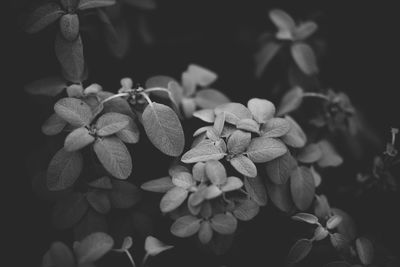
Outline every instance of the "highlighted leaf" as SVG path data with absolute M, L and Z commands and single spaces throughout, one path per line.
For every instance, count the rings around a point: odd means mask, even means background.
M 304 91 L 301 87 L 297 86 L 285 93 L 285 95 L 283 96 L 278 109 L 277 115 L 280 116 L 287 114 L 296 110 L 302 104 Z
M 289 14 L 282 10 L 278 9 L 274 9 L 269 12 L 269 16 L 271 20 L 275 25 L 278 29 L 277 38 L 280 39 L 292 39 L 292 35 L 296 27 L 295 23 L 293 19 Z
M 79 2 L 78 9 L 80 10 L 84 10 L 93 8 L 97 8 L 109 6 L 116 4 L 116 0 L 80 0 Z
M 239 129 L 247 131 L 254 133 L 259 134 L 259 130 L 260 126 L 255 120 L 251 119 L 242 119 L 238 121 L 236 125 L 237 129 Z
M 247 106 L 250 111 L 252 114 L 254 119 L 259 123 L 265 123 L 269 120 L 274 117 L 275 113 L 275 105 L 271 102 L 267 100 L 263 99 L 255 98 L 253 98 L 248 101 Z
M 311 224 L 316 224 L 318 223 L 318 219 L 315 215 L 306 213 L 298 213 L 291 217 L 293 220 L 305 222 Z
M 169 177 L 163 177 L 161 178 L 149 181 L 143 184 L 142 184 L 141 188 L 144 190 L 154 192 L 165 193 L 171 189 L 175 187 L 175 186 L 172 182 L 171 178 Z
M 262 125 L 260 131 L 262 136 L 264 137 L 275 138 L 281 137 L 288 133 L 290 130 L 291 125 L 290 124 L 286 119 L 280 118 L 272 118 Z
M 291 197 L 289 184 L 288 182 L 285 184 L 278 184 L 268 183 L 266 188 L 267 188 L 268 195 L 276 207 L 281 210 L 288 213 L 292 211 L 294 207 L 293 201 Z
M 196 146 L 187 152 L 182 156 L 182 162 L 187 163 L 193 163 L 202 161 L 215 160 L 223 159 L 226 154 L 223 150 L 215 145 L 213 141 L 209 140 L 205 140 L 205 141 Z
M 192 80 L 195 85 L 198 85 L 204 87 L 209 85 L 214 82 L 217 78 L 217 74 L 209 70 L 197 65 L 193 64 L 190 64 L 186 72 L 190 78 L 191 82 Z
M 300 24 L 295 30 L 294 35 L 294 39 L 300 41 L 305 39 L 312 35 L 318 28 L 318 25 L 314 22 L 310 21 Z
M 27 19 L 25 26 L 25 28 L 26 32 L 31 33 L 37 33 L 51 24 L 61 17 L 64 13 L 59 4 L 52 2 L 41 5 L 31 13 Z
M 227 148 L 230 154 L 240 154 L 246 151 L 251 141 L 251 134 L 240 130 L 235 130 L 230 136 L 227 143 Z
M 318 73 L 319 71 L 318 69 L 316 57 L 313 50 L 308 44 L 302 43 L 296 43 L 292 45 L 291 50 L 292 55 L 294 60 L 297 65 L 305 74 L 309 75 L 313 75 Z
M 99 232 L 91 234 L 85 238 L 76 246 L 74 250 L 79 264 L 92 263 L 96 261 L 102 257 L 106 254 L 113 248 L 114 242 L 112 238 L 108 235 L 104 233 Z
M 183 152 L 185 140 L 183 130 L 181 125 L 179 119 L 176 114 L 172 109 L 165 105 L 156 103 L 153 102 L 146 107 L 143 113 L 142 117 L 143 125 L 145 129 L 147 135 L 152 143 L 160 150 L 164 153 L 171 156 L 179 156 Z
M 170 245 L 166 245 L 159 240 L 152 236 L 147 236 L 145 242 L 145 250 L 147 254 L 151 256 L 155 256 L 169 249 L 173 248 L 174 247 Z
M 302 147 L 306 144 L 307 140 L 307 138 L 304 132 L 294 119 L 289 116 L 285 116 L 285 119 L 289 121 L 291 125 L 291 127 L 288 133 L 281 138 L 283 142 L 292 147 L 298 148 Z
M 69 123 L 75 127 L 79 127 L 84 126 L 89 124 L 92 118 L 92 112 L 90 107 L 86 103 L 79 99 L 73 98 L 62 98 L 55 104 L 54 109 L 58 116 Z
M 250 144 L 246 152 L 247 156 L 255 163 L 262 163 L 270 161 L 281 156 L 287 152 L 286 146 L 280 141 L 276 139 L 270 138 L 261 137 L 257 137 L 252 139 Z
M 193 113 L 193 116 L 200 119 L 201 120 L 210 123 L 214 123 L 215 119 L 215 114 L 213 109 L 201 109 L 203 110 L 199 110 Z
M 215 108 L 215 114 L 217 115 L 221 113 L 225 113 L 225 118 L 226 122 L 236 125 L 241 119 L 251 119 L 252 115 L 250 111 L 243 105 L 239 103 L 227 103 L 225 104 L 219 105 L 219 106 Z
M 216 185 L 222 185 L 226 183 L 227 181 L 227 175 L 226 170 L 222 163 L 216 160 L 210 160 L 206 162 L 205 167 L 205 171 L 207 176 L 212 183 Z
M 179 187 L 175 187 L 171 189 L 162 197 L 160 204 L 160 208 L 162 212 L 167 213 L 165 212 L 170 212 L 174 210 L 180 206 L 186 199 L 188 195 L 188 191 L 186 189 Z
M 221 186 L 220 188 L 222 192 L 227 192 L 236 190 L 240 189 L 243 185 L 243 184 L 242 180 L 236 177 L 228 177 L 226 183 Z
M 69 152 L 79 150 L 83 148 L 91 143 L 95 140 L 94 136 L 90 134 L 90 132 L 85 127 L 81 127 L 76 129 L 69 134 L 66 138 L 64 144 L 64 149 Z
M 180 237 L 188 237 L 193 235 L 199 231 L 201 222 L 201 219 L 198 218 L 191 215 L 187 215 L 177 219 L 172 225 L 170 230 L 173 235 Z
M 257 175 L 257 168 L 253 162 L 247 157 L 243 155 L 237 155 L 230 160 L 231 165 L 240 173 L 245 176 L 250 177 L 256 177 Z

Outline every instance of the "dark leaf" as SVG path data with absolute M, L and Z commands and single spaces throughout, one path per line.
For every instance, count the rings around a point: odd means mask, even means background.
M 212 217 L 210 221 L 212 229 L 217 232 L 221 234 L 225 234 L 225 235 L 234 233 L 237 227 L 237 220 L 232 214 L 228 213 L 226 214 L 217 214 Z
M 171 177 L 167 176 L 169 177 L 164 177 L 157 179 L 149 181 L 141 185 L 141 189 L 148 191 L 154 192 L 165 193 L 171 189 L 175 187 L 175 186 L 172 182 Z
M 82 193 L 71 193 L 71 194 L 62 199 L 55 204 L 53 211 L 52 219 L 54 226 L 58 229 L 66 229 L 71 227 L 78 223 L 88 210 L 89 205 L 85 197 Z
M 330 235 L 330 240 L 334 248 L 338 250 L 339 251 L 343 251 L 348 249 L 349 247 L 349 242 L 346 238 L 346 237 L 339 233 L 334 233 Z
M 106 176 L 104 176 L 89 183 L 89 186 L 93 187 L 93 188 L 109 190 L 112 189 L 112 186 L 110 178 Z
M 318 73 L 319 71 L 318 69 L 316 57 L 313 50 L 308 44 L 302 43 L 296 43 L 292 45 L 291 50 L 292 55 L 294 60 L 298 66 L 305 74 L 309 75 L 313 75 Z
M 68 123 L 55 113 L 53 113 L 45 122 L 42 126 L 41 129 L 44 134 L 50 136 L 59 134 L 64 129 L 67 124 Z
M 372 242 L 368 239 L 364 237 L 359 237 L 361 238 L 357 238 L 356 243 L 356 250 L 359 258 L 362 264 L 367 265 L 371 264 L 374 256 L 374 250 Z
M 322 151 L 319 145 L 314 143 L 310 143 L 312 144 L 309 144 L 300 150 L 300 152 L 297 156 L 298 161 L 302 162 L 303 163 L 313 163 L 319 160 L 322 156 Z
M 109 191 L 109 196 L 112 206 L 116 208 L 124 209 L 129 208 L 136 204 L 141 198 L 141 193 L 139 189 L 134 185 L 133 184 L 128 182 L 115 180 L 116 181 L 112 181 L 113 187 L 112 191 L 110 193 Z
M 49 255 L 53 264 L 58 267 L 73 267 L 75 263 L 74 260 L 74 256 L 72 252 L 64 243 L 58 242 L 54 242 L 51 246 L 49 251 Z
M 296 27 L 295 23 L 293 19 L 289 14 L 282 10 L 278 9 L 274 9 L 269 12 L 269 16 L 271 20 L 275 25 L 278 29 L 277 38 L 280 39 L 290 39 L 292 38 L 292 34 L 294 31 Z
M 299 148 L 303 147 L 306 143 L 307 142 L 307 138 L 304 132 L 294 119 L 289 116 L 285 116 L 285 119 L 289 121 L 291 125 L 291 127 L 288 133 L 282 137 L 282 141 L 286 143 L 288 145 L 292 147 Z
M 321 156 L 317 163 L 320 167 L 333 167 L 341 165 L 343 161 L 342 157 L 338 154 L 333 146 L 329 141 L 325 140 L 321 140 L 318 144 L 321 151 Z
M 78 264 L 91 263 L 96 261 L 102 257 L 112 249 L 114 242 L 112 238 L 108 235 L 104 233 L 99 232 L 93 233 L 88 236 L 84 239 L 76 246 L 74 250 L 77 258 Z
M 281 137 L 289 132 L 290 128 L 290 124 L 286 119 L 280 118 L 272 118 L 262 125 L 260 130 L 261 134 L 261 136 L 265 137 L 274 138 Z
M 290 250 L 286 260 L 287 264 L 287 266 L 292 266 L 296 263 L 304 259 L 310 252 L 312 248 L 312 241 L 311 241 L 307 239 L 300 239 L 294 244 Z
M 277 115 L 280 116 L 284 115 L 296 110 L 301 104 L 303 100 L 303 96 L 304 92 L 302 88 L 297 86 L 285 93 L 285 95 L 283 96 L 278 109 Z
M 303 167 L 298 167 L 292 172 L 290 182 L 290 187 L 292 195 L 293 200 L 297 208 L 303 211 L 309 208 L 314 198 L 315 190 L 314 179 L 310 171 L 307 167 L 301 166 Z
M 267 174 L 269 178 L 273 183 L 278 184 L 285 184 L 294 169 L 296 168 L 297 164 L 296 160 L 291 156 L 290 152 L 288 152 L 284 154 L 284 155 L 266 163 L 266 168 Z
M 153 9 L 157 7 L 156 2 L 153 0 L 123 0 L 123 2 L 132 6 L 148 10 Z
M 140 132 L 137 125 L 133 119 L 129 117 L 128 118 L 128 125 L 124 128 L 118 132 L 117 131 L 116 136 L 124 142 L 127 143 L 133 144 L 139 142 Z
M 99 190 L 95 190 L 87 193 L 87 199 L 89 203 L 92 207 L 94 209 L 98 212 L 102 214 L 105 214 L 109 212 L 111 208 L 111 204 L 107 192 L 106 192 Z
M 294 209 L 294 205 L 290 192 L 289 182 L 285 183 L 287 184 L 279 184 L 267 183 L 267 186 L 266 186 L 268 194 L 271 200 L 277 208 L 283 211 L 288 213 L 292 211 Z
M 245 177 L 244 180 L 244 184 L 246 191 L 251 199 L 255 202 L 260 206 L 266 206 L 268 202 L 268 199 L 266 189 L 264 184 L 259 176 L 257 176 L 253 178 L 249 178 Z
M 248 221 L 254 218 L 259 212 L 259 205 L 254 201 L 250 199 L 245 199 L 236 204 L 234 211 L 233 209 L 233 213 L 234 215 L 238 220 L 247 221 Z
M 216 160 L 210 160 L 206 162 L 205 167 L 205 171 L 208 178 L 212 183 L 219 186 L 225 184 L 227 181 L 227 175 L 226 170 L 222 163 Z
M 258 78 L 262 75 L 265 69 L 272 60 L 275 57 L 282 47 L 283 46 L 279 43 L 274 41 L 270 41 L 263 45 L 259 52 L 255 55 L 256 67 L 256 71 L 255 73 Z
M 227 103 L 230 101 L 224 94 L 216 90 L 212 89 L 205 89 L 198 91 L 194 99 L 198 107 L 204 109 L 213 109 L 222 104 Z
M 40 31 L 61 17 L 64 13 L 59 4 L 52 2 L 41 5 L 31 13 L 27 19 L 25 26 L 25 30 L 29 33 L 35 33 Z
M 28 93 L 34 95 L 36 95 L 55 96 L 59 94 L 67 87 L 67 83 L 65 79 L 61 77 L 57 76 L 52 76 L 54 77 L 49 77 L 38 80 L 25 85 L 24 90 Z

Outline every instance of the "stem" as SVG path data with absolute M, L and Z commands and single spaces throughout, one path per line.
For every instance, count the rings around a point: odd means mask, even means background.
M 133 267 L 136 267 L 136 265 L 129 251 L 127 250 L 125 250 L 125 252 L 129 259 Z
M 327 97 L 327 96 L 323 94 L 310 92 L 305 92 L 307 93 L 303 93 L 303 97 L 311 97 L 318 98 L 328 101 L 330 101 L 329 97 Z
M 146 100 L 151 107 L 153 107 L 153 104 L 151 100 L 147 94 L 143 92 L 139 94 L 142 95 Z
M 392 142 L 391 142 L 393 146 L 395 145 L 396 135 L 398 134 L 399 130 L 400 129 L 395 128 L 391 128 L 392 138 Z
M 145 263 L 148 258 L 149 254 L 146 253 L 141 263 L 141 267 L 144 267 L 145 265 Z
M 165 92 L 169 95 L 172 93 L 167 89 L 159 87 L 153 87 L 155 88 L 150 88 L 143 91 L 147 93 L 154 92 Z

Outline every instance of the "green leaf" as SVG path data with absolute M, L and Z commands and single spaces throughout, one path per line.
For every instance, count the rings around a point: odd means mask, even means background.
M 109 198 L 107 192 L 102 191 L 98 190 L 93 190 L 95 191 L 89 191 L 87 194 L 87 199 L 89 203 L 92 207 L 93 209 L 102 214 L 106 214 L 110 211 L 111 207 L 110 199 Z
M 274 117 L 275 113 L 275 105 L 271 102 L 267 100 L 258 98 L 253 98 L 248 101 L 247 106 L 251 113 L 252 113 L 254 120 L 261 124 L 261 123 L 265 123 L 269 120 Z
M 91 109 L 86 103 L 79 99 L 73 98 L 62 98 L 55 104 L 54 109 L 57 115 L 75 127 L 79 127 L 84 126 L 89 124 L 92 118 L 92 114 Z
M 251 200 L 252 200 L 260 206 L 266 206 L 268 202 L 267 193 L 264 185 L 260 177 L 258 176 L 257 176 L 253 178 L 244 177 L 244 185 L 247 193 Z
M 287 148 L 280 140 L 271 138 L 257 137 L 252 139 L 248 148 L 246 152 L 247 156 L 255 163 L 262 163 L 270 161 L 283 155 L 287 152 Z
M 48 167 L 47 172 L 47 187 L 52 191 L 58 191 L 63 190 L 72 186 L 75 182 L 79 176 L 82 170 L 83 164 L 83 158 L 80 152 L 69 152 L 64 149 L 60 149 L 53 157 Z
M 252 219 L 258 214 L 260 209 L 258 204 L 254 201 L 250 199 L 244 199 L 238 203 L 233 211 L 234 216 L 239 220 L 246 221 L 248 221 Z
M 160 204 L 160 207 L 161 211 L 165 213 L 170 212 L 174 210 L 180 206 L 186 199 L 188 195 L 188 191 L 186 189 L 179 187 L 175 187 L 171 189 L 162 197 Z
M 79 19 L 77 14 L 66 14 L 61 17 L 59 24 L 60 22 L 60 31 L 62 35 L 66 40 L 71 42 L 75 40 L 78 36 L 79 32 Z
M 77 258 L 78 264 L 91 263 L 96 261 L 101 258 L 111 250 L 114 244 L 113 239 L 108 235 L 104 233 L 98 232 L 97 233 L 93 233 L 88 236 L 80 242 L 74 250 Z
M 230 154 L 240 154 L 246 151 L 251 141 L 251 134 L 240 130 L 235 130 L 230 136 L 227 142 L 227 148 Z
M 256 54 L 255 58 L 256 64 L 256 77 L 260 78 L 268 65 L 274 58 L 278 53 L 282 47 L 283 46 L 279 43 L 274 41 L 269 41 L 261 47 L 260 51 Z
M 283 142 L 292 147 L 299 148 L 303 147 L 306 143 L 307 142 L 307 138 L 304 132 L 301 128 L 293 118 L 289 116 L 285 116 L 285 119 L 289 121 L 291 125 L 289 132 L 281 138 Z
M 188 237 L 193 235 L 199 231 L 201 222 L 202 220 L 198 218 L 191 215 L 187 215 L 177 219 L 172 225 L 170 229 L 171 233 L 176 236 L 181 237 Z
M 300 24 L 295 30 L 294 35 L 294 39 L 299 41 L 307 39 L 310 36 L 318 29 L 318 25 L 314 22 L 310 21 Z
M 237 220 L 232 214 L 228 213 L 226 214 L 217 214 L 212 217 L 210 221 L 212 229 L 217 232 L 225 235 L 234 233 L 237 227 Z
M 296 221 L 300 221 L 305 222 L 311 224 L 316 224 L 318 223 L 318 219 L 315 215 L 307 213 L 298 213 L 291 217 L 291 218 Z
M 202 161 L 215 160 L 223 159 L 226 154 L 223 150 L 215 145 L 213 141 L 209 140 L 205 140 L 205 141 L 196 146 L 187 152 L 182 156 L 181 161 L 185 163 L 194 163 Z
M 126 115 L 118 113 L 111 112 L 103 115 L 98 119 L 96 123 L 97 133 L 100 136 L 108 136 L 116 133 L 120 131 L 125 128 L 129 124 L 130 118 Z
M 226 170 L 222 163 L 216 160 L 210 160 L 206 162 L 205 167 L 205 171 L 207 176 L 211 182 L 215 185 L 222 185 L 226 183 L 227 181 L 227 175 Z
M 52 219 L 53 225 L 58 229 L 66 229 L 71 227 L 78 223 L 88 210 L 89 205 L 84 195 L 80 193 L 75 192 L 70 194 L 56 203 L 53 210 Z
M 25 31 L 31 34 L 36 33 L 47 27 L 61 17 L 64 13 L 59 4 L 51 2 L 42 5 L 37 8 L 29 15 L 25 24 Z
M 203 221 L 200 226 L 200 228 L 198 232 L 198 237 L 200 241 L 202 244 L 206 244 L 210 242 L 213 236 L 213 231 L 211 225 L 208 221 Z
M 66 267 L 71 267 L 75 266 L 75 262 L 73 253 L 72 252 L 64 243 L 58 241 L 53 243 L 52 244 L 48 253 L 52 265 L 49 266 Z
M 228 177 L 225 184 L 223 184 L 220 188 L 222 192 L 228 192 L 240 189 L 243 185 L 243 184 L 242 180 L 236 177 L 231 177 L 233 176 L 229 177 Z
M 346 238 L 346 237 L 339 233 L 332 233 L 334 234 L 330 234 L 330 240 L 333 247 L 339 251 L 343 251 L 347 249 L 349 246 L 349 242 Z
M 205 122 L 212 123 L 214 123 L 215 119 L 215 114 L 213 109 L 204 109 L 196 111 L 193 114 L 193 116 Z
M 326 225 L 327 229 L 332 230 L 336 228 L 341 222 L 342 221 L 342 217 L 338 215 L 334 215 L 332 216 L 327 220 Z
M 164 177 L 157 179 L 149 181 L 141 185 L 141 189 L 148 191 L 161 193 L 165 193 L 171 189 L 175 187 L 175 186 L 172 182 L 171 178 L 168 176 L 169 177 Z
M 67 124 L 68 123 L 55 113 L 53 113 L 45 122 L 42 126 L 41 129 L 44 134 L 50 136 L 59 134 L 64 129 Z
M 80 10 L 84 10 L 93 8 L 97 8 L 109 6 L 116 4 L 116 0 L 80 0 L 79 2 L 78 9 Z
M 290 124 L 286 119 L 280 118 L 272 118 L 262 125 L 260 130 L 261 134 L 260 135 L 264 137 L 275 138 L 281 137 L 288 133 L 290 129 Z
M 254 133 L 259 134 L 260 125 L 254 120 L 252 119 L 242 119 L 238 121 L 236 125 L 237 128 L 240 129 Z
M 284 94 L 280 103 L 278 110 L 277 115 L 280 116 L 290 113 L 298 109 L 302 103 L 304 91 L 301 87 L 296 86 Z
M 106 176 L 104 176 L 100 178 L 93 181 L 89 183 L 89 186 L 93 187 L 93 188 L 109 190 L 110 189 L 112 189 L 112 186 L 110 178 Z
M 25 84 L 24 90 L 28 93 L 34 95 L 40 95 L 51 96 L 53 97 L 59 94 L 67 87 L 67 83 L 65 79 L 61 77 L 57 76 L 53 76 L 37 80 L 26 85 Z
M 159 240 L 152 236 L 148 236 L 145 240 L 145 244 L 144 247 L 147 254 L 151 256 L 155 256 L 169 249 L 173 248 L 174 247 L 170 245 L 166 245 Z
M 279 39 L 284 39 L 284 40 L 288 39 L 292 39 L 292 34 L 296 27 L 295 23 L 293 19 L 289 14 L 282 10 L 278 9 L 274 9 L 269 12 L 269 16 L 271 20 L 275 25 L 278 29 L 278 32 L 276 36 Z
M 278 184 L 285 184 L 294 169 L 296 168 L 297 164 L 296 160 L 292 157 L 289 151 L 288 152 L 284 154 L 284 155 L 266 163 L 266 168 L 267 174 L 269 178 L 273 183 Z
M 225 118 L 226 122 L 236 125 L 241 119 L 251 119 L 252 115 L 250 111 L 243 105 L 239 103 L 227 103 L 225 104 L 219 105 L 219 106 L 215 108 L 215 114 L 217 115 L 221 113 L 225 113 Z
M 313 163 L 319 160 L 322 156 L 322 151 L 319 145 L 314 143 L 311 143 L 301 149 L 299 154 L 297 156 L 297 160 L 303 163 Z
M 315 190 L 314 179 L 310 171 L 307 167 L 302 166 L 298 167 L 292 172 L 290 182 L 290 187 L 292 195 L 293 200 L 295 204 L 298 209 L 303 211 L 309 208 L 312 203 L 315 194 Z
M 287 266 L 293 266 L 294 264 L 299 262 L 305 258 L 310 252 L 312 248 L 312 241 L 307 239 L 300 239 L 292 246 L 290 250 L 286 260 L 287 264 Z
M 363 265 L 368 265 L 372 263 L 374 255 L 374 248 L 372 242 L 368 239 L 364 237 L 360 237 L 356 239 L 356 243 L 355 243 L 358 256 L 360 260 Z
M 92 143 L 95 139 L 93 135 L 91 135 L 89 131 L 85 127 L 81 127 L 76 129 L 69 134 L 66 138 L 64 144 L 64 149 L 69 152 L 71 152 L 79 150 Z
M 291 197 L 290 191 L 289 182 L 288 182 L 284 184 L 279 184 L 267 183 L 267 186 L 266 186 L 268 194 L 271 200 L 277 208 L 283 211 L 288 213 L 292 211 L 294 207 L 293 201 Z
M 313 75 L 318 73 L 319 71 L 318 69 L 316 57 L 313 50 L 308 44 L 302 43 L 294 43 L 291 47 L 291 52 L 294 60 L 297 65 L 305 74 L 309 75 Z
M 96 154 L 99 160 L 107 171 L 115 177 L 119 179 L 127 179 L 132 171 L 132 160 L 130 155 L 126 147 L 122 141 L 116 137 L 108 137 L 99 139 L 95 142 L 93 147 Z
M 234 157 L 229 161 L 234 168 L 240 173 L 245 176 L 250 177 L 256 177 L 257 175 L 257 168 L 253 162 L 247 157 L 243 155 L 238 155 Z
M 206 109 L 213 109 L 222 104 L 224 104 L 230 102 L 229 98 L 222 93 L 214 89 L 203 89 L 196 93 L 194 100 L 199 108 Z
M 321 140 L 318 144 L 322 154 L 320 158 L 317 162 L 317 164 L 321 167 L 335 167 L 340 165 L 344 162 L 343 161 L 342 157 L 338 154 L 333 146 L 329 141 L 325 140 Z
M 172 109 L 165 105 L 156 103 L 153 102 L 146 107 L 142 115 L 143 125 L 145 129 L 147 135 L 152 143 L 160 150 L 164 153 L 171 156 L 179 156 L 183 151 L 185 142 L 183 130 L 179 120 L 176 114 Z
M 122 209 L 126 209 L 131 207 L 138 203 L 141 198 L 141 193 L 140 191 L 134 184 L 124 181 L 113 180 L 112 182 L 113 188 L 111 192 L 109 192 L 109 196 L 112 206 L 116 208 Z
M 62 67 L 62 69 L 64 72 L 64 78 L 72 82 L 80 83 L 84 79 L 85 73 L 85 65 L 83 51 L 83 46 L 82 41 L 80 35 L 73 41 L 68 41 L 63 38 L 61 34 L 57 34 L 55 44 L 55 50 L 57 58 Z

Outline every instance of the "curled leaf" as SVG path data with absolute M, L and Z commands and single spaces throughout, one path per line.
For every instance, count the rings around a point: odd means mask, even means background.
M 275 105 L 271 102 L 267 100 L 263 99 L 255 98 L 253 98 L 248 101 L 247 106 L 250 111 L 252 114 L 254 119 L 259 123 L 265 123 L 270 119 L 274 117 L 275 113 Z
M 159 240 L 156 238 L 152 236 L 147 236 L 145 242 L 145 250 L 147 254 L 151 256 L 155 256 L 169 249 L 173 248 L 173 246 L 164 244 Z

